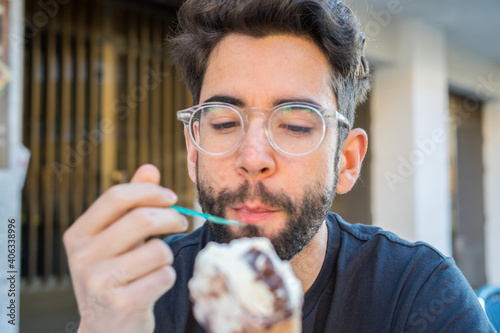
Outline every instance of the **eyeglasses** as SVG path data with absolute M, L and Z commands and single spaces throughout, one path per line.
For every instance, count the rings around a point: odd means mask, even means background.
M 305 103 L 285 103 L 270 109 L 255 107 L 240 108 L 230 104 L 224 103 L 210 102 L 191 107 L 177 112 L 177 119 L 183 122 L 185 126 L 188 126 L 190 139 L 199 151 L 211 155 L 221 156 L 235 151 L 240 145 L 244 138 L 250 115 L 257 114 L 263 115 L 268 120 L 265 124 L 265 132 L 272 147 L 276 150 L 285 154 L 297 156 L 309 154 L 320 146 L 325 136 L 327 126 L 336 131 L 342 126 L 350 130 L 350 126 L 346 117 L 337 111 L 324 110 Z

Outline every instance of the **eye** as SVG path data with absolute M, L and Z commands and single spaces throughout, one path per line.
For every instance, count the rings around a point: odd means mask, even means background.
M 239 123 L 235 121 L 231 121 L 229 122 L 225 122 L 214 124 L 212 124 L 212 128 L 217 131 L 222 131 L 231 129 L 236 127 L 240 124 Z
M 279 127 L 285 130 L 291 134 L 294 135 L 306 134 L 310 134 L 312 130 L 310 127 L 299 126 L 295 125 L 287 124 L 281 124 Z
M 202 114 L 201 113 L 202 126 L 205 130 L 210 131 L 214 134 L 227 134 L 232 133 L 241 127 L 241 118 L 238 113 L 234 110 L 230 108 L 218 106 L 204 108 Z

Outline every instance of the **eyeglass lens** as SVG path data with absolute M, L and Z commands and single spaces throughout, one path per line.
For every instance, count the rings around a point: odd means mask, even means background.
M 320 144 L 324 134 L 324 119 L 317 110 L 304 106 L 285 106 L 274 111 L 269 118 L 268 133 L 271 143 L 286 153 L 296 155 L 308 153 L 313 150 Z M 192 116 L 190 127 L 192 137 L 199 148 L 209 154 L 224 154 L 231 151 L 239 144 L 245 133 L 243 116 L 237 110 L 224 106 L 207 106 L 199 108 Z

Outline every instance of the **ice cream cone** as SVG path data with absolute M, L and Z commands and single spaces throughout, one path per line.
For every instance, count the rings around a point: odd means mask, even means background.
M 261 330 L 253 332 L 255 333 L 302 333 L 302 320 L 301 316 L 296 315 L 285 321 L 279 322 L 277 324 L 270 328 L 266 330 Z
M 200 324 L 209 332 L 226 333 L 238 332 L 273 333 L 302 333 L 300 312 L 303 304 L 303 290 L 300 282 L 296 277 L 289 262 L 282 261 L 277 255 L 268 238 L 244 238 L 235 240 L 228 244 L 209 243 L 198 255 L 196 259 L 193 276 L 188 284 L 191 299 L 193 303 L 193 314 Z M 262 330 L 257 329 L 268 327 L 271 323 L 275 323 L 268 330 Z

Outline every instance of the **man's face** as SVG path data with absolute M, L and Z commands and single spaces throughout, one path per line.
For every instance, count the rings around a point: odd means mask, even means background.
M 280 257 L 289 260 L 310 241 L 324 221 L 335 193 L 335 158 L 337 135 L 334 129 L 327 128 L 325 139 L 319 148 L 304 156 L 291 156 L 275 151 L 267 139 L 264 126 L 265 116 L 248 117 L 248 125 L 243 142 L 235 152 L 223 157 L 216 157 L 197 152 L 193 144 L 188 142 L 188 159 L 190 176 L 198 185 L 200 203 L 205 212 L 250 224 L 246 227 L 212 225 L 217 242 L 224 242 L 236 237 L 253 236 L 263 236 L 271 239 Z M 336 110 L 336 101 L 331 84 L 331 70 L 323 53 L 314 43 L 304 38 L 286 35 L 275 35 L 264 38 L 255 38 L 243 35 L 231 34 L 221 41 L 211 54 L 201 92 L 200 103 L 208 101 L 233 101 L 241 107 L 256 107 L 271 108 L 286 101 L 299 101 L 310 100 L 329 110 Z

